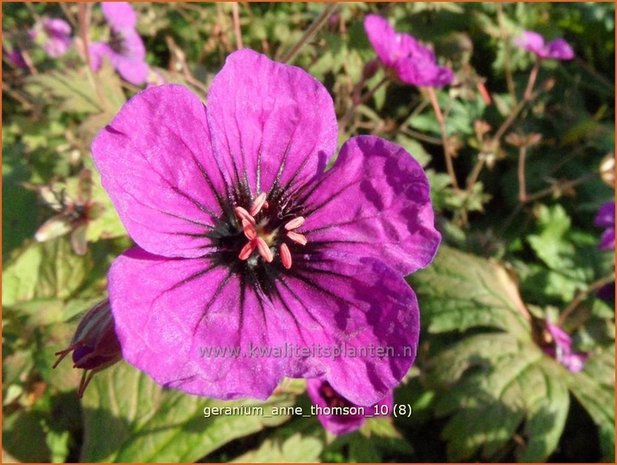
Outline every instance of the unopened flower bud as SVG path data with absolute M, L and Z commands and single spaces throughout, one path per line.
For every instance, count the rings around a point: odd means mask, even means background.
M 509 133 L 506 137 L 506 141 L 507 143 L 516 147 L 530 147 L 536 145 L 542 141 L 542 135 L 538 133 L 532 133 L 528 134 L 520 133 Z
M 78 325 L 69 347 L 55 354 L 60 357 L 55 364 L 54 368 L 71 352 L 75 368 L 84 369 L 78 392 L 80 398 L 95 373 L 104 369 L 116 363 L 122 358 L 120 345 L 116 335 L 113 317 L 111 310 L 109 299 L 106 299 L 93 307 L 83 316 Z
M 548 92 L 552 90 L 556 83 L 556 81 L 554 78 L 550 78 L 543 82 L 542 87 L 543 91 Z
M 366 80 L 370 79 L 376 74 L 379 69 L 380 65 L 379 61 L 377 59 L 373 59 L 365 64 L 363 71 L 363 79 Z

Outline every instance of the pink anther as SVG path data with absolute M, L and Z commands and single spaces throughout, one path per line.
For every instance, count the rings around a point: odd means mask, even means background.
M 246 220 L 242 220 L 243 231 L 247 239 L 252 240 L 256 238 L 257 237 L 257 233 L 256 228 L 254 224 L 252 224 Z
M 257 246 L 256 242 L 254 241 L 249 241 L 241 250 L 238 257 L 241 260 L 247 260 L 251 255 Z
M 234 208 L 234 212 L 239 220 L 242 222 L 244 220 L 254 225 L 256 224 L 255 220 L 247 210 L 242 207 L 238 207 L 240 206 Z
M 303 235 L 299 233 L 297 233 L 293 231 L 288 231 L 287 233 L 287 237 L 291 240 L 301 245 L 306 245 L 307 241 L 306 237 Z
M 273 255 L 270 249 L 262 237 L 257 237 L 254 241 L 250 241 L 255 243 L 257 248 L 260 255 L 265 261 L 269 263 L 273 261 Z
M 295 229 L 299 227 L 303 224 L 305 220 L 304 217 L 300 216 L 291 220 L 287 223 L 284 225 L 285 229 L 289 231 Z
M 292 259 L 290 251 L 287 245 L 288 244 L 282 243 L 279 249 L 279 250 L 281 261 L 283 265 L 286 269 L 290 269 L 292 266 Z
M 250 210 L 250 215 L 255 216 L 259 213 L 266 203 L 266 199 L 267 195 L 265 192 L 263 192 L 257 196 L 254 201 Z

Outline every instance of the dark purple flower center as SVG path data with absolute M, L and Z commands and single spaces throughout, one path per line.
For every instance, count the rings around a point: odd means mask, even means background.
M 325 401 L 328 407 L 332 408 L 333 407 L 354 407 L 354 404 L 353 404 L 341 396 L 332 388 L 328 382 L 324 382 L 319 391 L 321 396 Z
M 224 212 L 213 229 L 204 234 L 213 241 L 212 251 L 205 255 L 213 260 L 214 266 L 226 266 L 234 273 L 241 275 L 244 282 L 258 287 L 266 293 L 273 289 L 275 280 L 281 273 L 290 272 L 302 264 L 302 257 L 309 250 L 307 238 L 298 231 L 304 221 L 305 210 L 297 194 L 284 189 L 275 187 L 268 192 L 252 195 L 244 185 L 238 185 L 227 201 L 219 196 L 219 202 Z
M 109 47 L 117 54 L 123 54 L 127 51 L 126 42 L 124 36 L 119 32 L 112 30 L 110 36 L 108 43 Z

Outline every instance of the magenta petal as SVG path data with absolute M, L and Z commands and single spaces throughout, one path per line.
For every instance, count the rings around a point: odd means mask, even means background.
M 297 331 L 308 346 L 316 344 L 332 349 L 329 354 L 323 353 L 321 357 L 310 357 L 306 361 L 311 371 L 296 369 L 289 376 L 318 377 L 325 379 L 341 395 L 356 405 L 369 406 L 379 401 L 402 380 L 415 358 L 420 328 L 418 304 L 414 293 L 399 273 L 377 260 L 333 253 L 305 258 L 278 289 L 281 301 L 294 315 L 299 324 Z M 293 334 L 294 328 L 289 326 L 288 331 Z M 337 346 L 341 352 L 332 352 Z
M 43 49 L 50 57 L 55 58 L 62 56 L 68 51 L 72 43 L 71 35 L 71 28 L 69 24 L 62 19 L 56 18 L 44 18 L 41 23 L 46 38 L 43 44 Z
M 531 31 L 525 31 L 513 42 L 519 47 L 538 55 L 542 55 L 545 43 L 543 37 L 538 33 Z
M 600 242 L 598 246 L 600 250 L 611 250 L 615 248 L 615 228 L 610 228 L 605 231 L 601 234 Z
M 126 29 L 117 33 L 122 42 L 121 51 L 117 52 L 108 46 L 109 51 L 108 55 L 113 66 L 124 79 L 135 85 L 140 85 L 146 82 L 149 72 L 149 67 L 145 60 L 146 52 L 143 41 L 137 31 L 130 29 Z
M 327 159 L 334 153 L 337 142 L 337 123 L 332 99 L 322 84 L 300 68 L 275 62 L 263 55 L 248 49 L 243 49 L 228 56 L 224 66 L 214 79 L 208 94 L 208 120 L 213 138 L 214 149 L 236 181 L 246 181 L 253 193 L 268 191 L 276 182 L 280 186 L 289 183 L 300 184 L 322 172 Z
M 399 275 L 376 260 L 338 257 L 335 273 L 329 268 L 330 258 L 316 259 L 311 269 L 279 283 L 267 296 L 225 267 L 215 267 L 205 259 L 168 259 L 134 248 L 115 260 L 109 275 L 109 291 L 117 332 L 125 359 L 154 378 L 158 383 L 191 393 L 225 399 L 244 397 L 267 398 L 283 377 L 323 376 L 337 391 L 357 405 L 371 405 L 380 400 L 402 379 L 415 357 L 419 331 L 418 310 L 415 295 Z M 393 354 L 333 355 L 315 350 L 331 350 L 342 345 L 360 351 L 372 347 L 392 347 Z
M 273 330 L 282 331 L 269 303 L 261 302 L 252 290 L 241 291 L 239 278 L 224 268 L 214 268 L 206 259 L 169 259 L 151 255 L 137 247 L 126 252 L 115 260 L 109 275 L 109 291 L 118 335 L 125 359 L 163 385 L 180 389 L 186 392 L 223 399 L 243 397 L 267 398 L 283 375 L 287 360 L 273 357 L 256 360 L 247 356 L 250 344 L 259 348 L 270 346 L 268 339 Z M 245 352 L 240 357 L 223 351 L 241 347 Z M 266 324 L 264 311 L 270 316 Z M 222 352 L 205 352 L 209 349 Z
M 391 69 L 402 82 L 418 86 L 441 87 L 450 84 L 454 76 L 452 71 L 448 68 L 438 66 L 435 56 L 431 50 L 420 43 L 411 35 L 404 33 L 397 33 L 386 19 L 377 15 L 369 15 L 365 18 L 364 27 L 367 35 L 379 58 L 386 67 Z
M 146 82 L 149 72 L 149 66 L 144 60 L 136 60 L 117 55 L 113 55 L 112 58 L 112 62 L 122 78 L 135 85 L 141 85 Z
M 102 2 L 101 7 L 106 20 L 111 27 L 115 30 L 130 29 L 135 27 L 137 19 L 133 7 L 127 2 Z
M 558 326 L 551 323 L 547 323 L 546 328 L 553 338 L 556 346 L 557 347 L 566 352 L 570 352 L 572 343 L 571 338 L 565 331 Z
M 88 51 L 90 60 L 90 64 L 91 68 L 95 71 L 99 70 L 102 64 L 103 58 L 107 56 L 108 60 L 113 52 L 107 44 L 100 42 L 94 42 L 89 44 Z
M 450 68 L 438 66 L 435 61 L 426 61 L 414 58 L 410 60 L 401 60 L 394 66 L 400 81 L 417 86 L 443 87 L 450 84 L 454 78 L 454 74 Z
M 364 27 L 370 42 L 378 56 L 385 66 L 391 67 L 395 65 L 397 58 L 408 55 L 409 51 L 404 48 L 402 41 L 402 36 L 398 36 L 393 28 L 385 18 L 377 15 L 366 15 L 364 22 Z
M 123 51 L 117 55 L 136 61 L 145 61 L 146 51 L 142 38 L 135 29 L 128 29 L 117 33 L 122 39 L 122 45 Z
M 569 60 L 574 58 L 574 52 L 570 45 L 563 39 L 559 38 L 554 40 L 547 44 L 547 57 L 558 60 Z
M 94 160 L 101 174 L 102 182 L 131 237 L 142 247 L 152 253 L 172 257 L 194 257 L 203 255 L 210 242 L 204 235 L 210 231 L 212 226 L 221 213 L 217 195 L 226 191 L 211 154 L 210 137 L 206 121 L 206 108 L 194 94 L 183 86 L 165 85 L 142 91 L 126 103 L 112 122 L 99 133 L 93 142 L 92 149 Z
M 594 220 L 594 224 L 599 227 L 614 227 L 615 223 L 615 201 L 610 201 L 605 203 L 600 207 L 596 216 Z
M 561 362 L 570 372 L 575 373 L 582 371 L 589 357 L 588 353 L 576 352 L 575 353 L 565 354 L 562 358 Z
M 602 250 L 609 250 L 614 249 L 615 245 L 615 201 L 611 201 L 603 204 L 600 208 L 594 220 L 596 226 L 605 228 L 600 241 L 599 248 Z
M 432 261 L 440 242 L 440 234 L 435 228 L 428 181 L 420 165 L 400 146 L 374 136 L 359 136 L 346 141 L 334 166 L 317 181 L 317 187 L 308 198 L 306 221 L 302 229 L 310 243 L 324 244 L 328 249 L 363 256 L 368 255 L 380 258 L 401 273 L 406 275 L 426 266 Z
M 357 406 L 349 402 L 337 393 L 326 381 L 319 379 L 309 379 L 307 382 L 307 393 L 312 402 L 318 414 L 318 419 L 324 428 L 334 434 L 338 435 L 347 434 L 361 428 L 364 423 L 366 418 L 370 416 L 378 416 L 382 411 L 380 407 L 385 406 L 388 413 L 392 411 L 393 397 L 392 391 L 380 401 L 372 406 L 364 407 Z M 333 415 L 324 413 L 333 408 L 341 407 L 349 409 L 348 412 L 358 412 L 358 414 L 353 414 Z M 361 414 L 362 410 L 365 414 Z

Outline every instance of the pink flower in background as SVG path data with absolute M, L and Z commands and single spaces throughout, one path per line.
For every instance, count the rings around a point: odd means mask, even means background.
M 572 349 L 572 341 L 570 336 L 558 326 L 547 322 L 546 328 L 553 340 L 552 345 L 544 349 L 545 352 L 552 357 L 570 371 L 574 373 L 579 372 L 583 369 L 589 355 L 584 352 L 574 352 Z
M 195 394 L 227 399 L 244 397 L 267 398 L 284 377 L 322 378 L 354 405 L 372 405 L 386 396 L 407 372 L 414 359 L 419 335 L 419 312 L 416 297 L 403 277 L 430 264 L 437 250 L 441 235 L 435 230 L 428 180 L 420 165 L 401 147 L 375 136 L 358 136 L 345 142 L 331 170 L 323 171 L 337 147 L 338 127 L 332 99 L 323 85 L 301 69 L 273 61 L 247 48 L 231 54 L 209 88 L 207 107 L 186 87 L 171 84 L 148 88 L 127 102 L 110 124 L 97 135 L 91 149 L 103 183 L 136 246 L 116 259 L 109 274 L 109 294 L 123 357 L 161 384 Z M 354 356 L 331 357 L 332 349 L 344 346 L 348 348 L 389 347 L 393 355 L 379 356 L 367 352 Z M 327 350 L 330 355 L 315 353 L 316 348 Z M 267 352 L 279 348 L 278 357 Z M 299 350 L 279 352 L 289 346 Z
M 3 55 L 7 61 L 17 68 L 27 69 L 28 65 L 21 51 L 18 47 L 14 47 L 11 51 L 8 51 L 6 47 L 3 47 Z
M 126 2 L 102 2 L 102 8 L 103 14 L 110 27 L 110 39 L 106 42 L 95 42 L 90 45 L 89 50 L 91 65 L 94 70 L 98 71 L 104 58 L 108 59 L 120 75 L 127 81 L 135 85 L 140 85 L 146 82 L 150 70 L 145 60 L 146 52 L 144 44 L 136 29 L 137 18 L 132 6 Z
M 36 23 L 34 27 L 30 30 L 29 34 L 32 40 L 40 44 L 47 55 L 53 58 L 57 58 L 65 54 L 69 49 L 72 43 L 71 34 L 71 28 L 69 24 L 62 19 L 56 18 L 44 18 Z
M 598 247 L 603 251 L 614 250 L 615 246 L 615 201 L 610 201 L 603 204 L 600 208 L 594 220 L 594 223 L 597 227 L 604 228 Z M 614 301 L 615 295 L 615 283 L 612 282 L 599 289 L 597 295 L 602 299 L 608 302 Z
M 517 46 L 535 54 L 539 59 L 570 60 L 575 56 L 572 48 L 562 37 L 546 43 L 544 37 L 538 33 L 531 31 L 524 31 L 522 35 L 514 41 Z
M 596 226 L 605 229 L 601 237 L 599 248 L 602 250 L 610 250 L 615 248 L 615 201 L 609 201 L 601 206 L 595 218 L 594 223 Z
M 364 27 L 369 39 L 379 58 L 386 68 L 392 70 L 400 81 L 418 86 L 442 87 L 451 83 L 454 76 L 452 70 L 446 67 L 442 67 L 437 64 L 434 53 L 428 48 L 419 43 L 414 37 L 405 33 L 397 33 L 386 19 L 377 15 L 368 15 L 364 22 Z
M 307 382 L 307 394 L 318 410 L 318 419 L 324 428 L 334 434 L 339 435 L 346 434 L 360 429 L 364 423 L 367 417 L 378 416 L 385 410 L 388 416 L 392 410 L 393 400 L 393 395 L 391 391 L 380 401 L 372 406 L 363 407 L 364 414 L 350 414 L 360 410 L 358 406 L 348 401 L 334 390 L 328 382 L 318 379 L 309 379 Z M 344 412 L 341 414 L 326 414 L 326 412 L 340 412 Z

